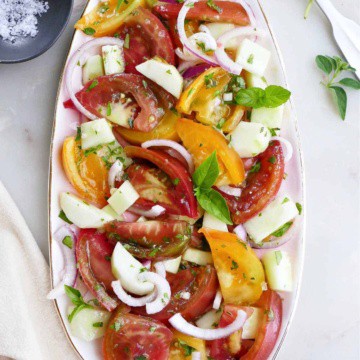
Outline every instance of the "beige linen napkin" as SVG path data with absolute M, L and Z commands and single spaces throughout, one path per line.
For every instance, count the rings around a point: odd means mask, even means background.
M 58 360 L 62 359 L 71 360 L 79 359 L 71 347 L 66 338 L 53 303 L 45 298 L 50 289 L 49 268 L 22 216 L 1 182 L 0 183 L 0 306 L 0 355 L 9 357 L 18 360 Z

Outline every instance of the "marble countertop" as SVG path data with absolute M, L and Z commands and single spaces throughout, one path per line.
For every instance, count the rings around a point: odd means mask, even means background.
M 302 18 L 307 0 L 262 0 L 264 9 L 277 37 L 283 55 L 289 83 L 297 111 L 304 154 L 306 174 L 307 218 L 307 240 L 303 282 L 299 302 L 291 328 L 278 357 L 279 360 L 352 360 L 359 359 L 360 308 L 359 203 L 359 119 L 359 93 L 348 91 L 348 111 L 346 121 L 341 121 L 330 96 L 321 84 L 321 74 L 315 66 L 314 59 L 317 54 L 340 55 L 339 50 L 332 39 L 330 26 L 322 12 L 314 6 L 307 21 Z M 38 58 L 23 64 L 0 65 L 0 179 L 12 196 L 26 220 L 44 255 L 48 258 L 47 216 L 48 160 L 54 108 L 58 81 L 72 36 L 72 25 L 82 12 L 84 1 L 78 0 L 75 5 L 70 23 L 56 44 L 47 52 Z M 349 18 L 359 21 L 360 0 L 332 0 L 337 8 Z

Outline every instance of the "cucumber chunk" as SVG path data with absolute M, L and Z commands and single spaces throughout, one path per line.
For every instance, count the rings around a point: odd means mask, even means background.
M 182 257 L 183 256 L 179 256 L 179 257 L 173 259 L 165 260 L 163 261 L 165 268 L 166 271 L 171 273 L 175 274 L 178 272 L 180 265 Z
M 267 127 L 261 124 L 257 123 L 247 122 L 241 121 L 231 134 L 231 145 L 240 156 L 241 157 L 253 157 L 259 154 L 264 151 L 268 147 L 271 135 Z
M 206 212 L 204 214 L 202 227 L 221 231 L 226 232 L 228 232 L 228 229 L 226 223 L 223 222 L 212 215 Z
M 83 84 L 85 84 L 90 81 L 96 78 L 105 74 L 104 70 L 104 66 L 102 57 L 99 55 L 93 55 L 88 58 L 82 69 L 82 76 Z
M 261 243 L 261 241 L 278 230 L 284 225 L 295 218 L 298 215 L 298 211 L 296 205 L 289 197 L 284 195 L 279 197 L 274 200 L 260 213 L 243 224 L 247 233 L 255 243 Z
M 103 336 L 105 332 L 111 313 L 107 311 L 98 309 L 85 308 L 78 312 L 73 318 L 69 325 L 70 329 L 72 335 L 81 339 L 89 342 Z M 70 305 L 68 309 L 68 315 L 72 312 L 75 307 Z
M 262 124 L 271 129 L 281 129 L 281 126 L 283 117 L 284 109 L 284 105 L 281 105 L 275 108 L 257 108 L 252 110 L 251 115 L 251 122 L 258 123 Z
M 83 150 L 84 150 L 104 144 L 110 143 L 116 140 L 113 134 L 112 129 L 106 119 L 99 119 L 95 120 L 86 122 L 81 125 L 81 145 Z
M 199 318 L 196 322 L 196 325 L 200 328 L 204 329 L 208 329 L 215 328 L 219 321 L 221 317 L 222 313 L 222 311 L 212 309 Z
M 130 182 L 127 179 L 112 195 L 108 200 L 108 202 L 117 214 L 122 215 L 127 209 L 133 205 L 140 196 Z
M 263 309 L 252 307 L 253 311 L 252 315 L 247 319 L 243 327 L 242 338 L 243 339 L 255 339 L 258 333 L 258 330 L 264 313 L 264 309 Z
M 199 265 L 202 265 L 213 264 L 213 260 L 211 252 L 204 251 L 193 248 L 189 248 L 184 252 L 183 256 L 183 260 L 184 260 L 195 263 Z
M 78 312 L 73 318 L 69 325 L 72 335 L 81 339 L 89 342 L 101 337 L 104 336 L 105 331 L 109 320 L 111 316 L 111 313 L 107 311 L 98 309 L 85 308 Z M 72 304 L 68 309 L 68 315 L 72 312 L 75 307 Z
M 105 74 L 110 75 L 124 72 L 125 68 L 125 63 L 124 58 L 123 49 L 116 45 L 106 45 L 102 47 L 102 54 L 103 54 Z
M 262 88 L 260 89 L 265 89 L 268 85 L 266 80 L 265 77 L 254 74 L 247 71 L 246 70 L 244 76 L 246 84 L 248 88 L 255 87 Z
M 287 252 L 280 250 L 270 250 L 263 256 L 261 260 L 263 263 L 268 284 L 271 289 L 277 291 L 281 291 L 292 292 L 292 268 L 290 256 Z

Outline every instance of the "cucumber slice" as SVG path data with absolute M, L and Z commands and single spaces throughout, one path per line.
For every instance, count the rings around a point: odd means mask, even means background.
M 119 221 L 124 221 L 123 217 L 115 212 L 115 210 L 109 205 L 107 205 L 101 209 L 105 212 L 114 218 L 115 219 Z
M 184 253 L 182 257 L 183 257 L 183 261 L 184 260 L 195 263 L 199 265 L 202 265 L 213 264 L 213 260 L 211 252 L 208 252 L 192 248 L 188 248 Z
M 235 25 L 230 23 L 217 23 L 213 22 L 215 23 L 208 23 L 204 24 L 209 30 L 211 35 L 213 36 L 216 41 L 221 35 L 222 35 L 226 32 L 235 28 Z M 232 48 L 237 48 L 239 44 L 239 43 L 237 39 L 230 39 L 226 44 L 225 48 L 227 49 Z
M 231 136 L 231 145 L 240 156 L 241 157 L 253 157 L 264 151 L 268 146 L 271 136 L 269 131 L 267 127 L 261 124 L 257 123 L 247 122 L 241 121 L 232 133 Z
M 107 45 L 102 47 L 102 54 L 103 54 L 105 74 L 108 75 L 124 72 L 125 68 L 125 63 L 124 58 L 123 49 L 116 45 Z
M 118 242 L 116 245 L 111 258 L 111 263 L 113 275 L 120 280 L 121 284 L 125 289 L 131 293 L 138 295 L 145 295 L 150 293 L 154 289 L 154 285 L 147 281 L 143 282 L 138 279 L 138 275 L 145 269 L 141 263 L 136 259 L 124 248 L 122 244 Z
M 113 142 L 116 140 L 112 132 L 112 129 L 106 119 L 99 119 L 95 120 L 86 122 L 81 125 L 81 145 L 83 150 L 99 146 L 99 145 L 106 144 Z
M 278 230 L 284 225 L 295 218 L 298 214 L 298 211 L 296 205 L 289 197 L 284 195 L 273 200 L 261 213 L 254 217 L 249 220 L 243 224 L 247 233 L 255 243 L 261 243 L 261 241 Z
M 108 322 L 111 316 L 110 312 L 104 310 L 85 308 L 78 312 L 73 318 L 69 325 L 72 335 L 81 339 L 89 342 L 103 336 L 105 332 Z M 75 307 L 70 305 L 68 309 L 68 315 L 72 312 Z
M 226 232 L 228 232 L 228 229 L 226 223 L 223 222 L 212 215 L 206 212 L 204 214 L 202 227 L 221 231 Z
M 199 318 L 196 322 L 196 325 L 200 328 L 205 329 L 209 329 L 214 328 L 216 324 L 218 324 L 222 314 L 222 311 L 212 309 Z
M 151 59 L 136 66 L 136 70 L 140 72 L 140 73 L 156 83 L 178 99 L 181 94 L 183 87 L 183 79 L 176 67 L 165 62 L 155 59 Z
M 283 117 L 284 109 L 284 105 L 281 105 L 275 108 L 257 108 L 252 110 L 251 115 L 251 122 L 258 123 L 262 124 L 271 129 L 281 129 L 281 126 Z
M 253 311 L 252 315 L 247 319 L 243 327 L 242 338 L 243 339 L 255 339 L 258 333 L 258 330 L 263 317 L 264 311 L 263 309 L 257 308 L 252 307 Z
M 100 76 L 104 76 L 104 66 L 102 57 L 99 55 L 93 55 L 88 58 L 82 69 L 82 76 L 83 84 L 85 84 L 90 81 Z
M 165 268 L 166 271 L 171 273 L 175 274 L 178 272 L 180 265 L 182 257 L 183 256 L 179 256 L 179 257 L 172 259 L 163 261 Z
M 117 214 L 122 215 L 127 209 L 133 205 L 140 196 L 130 182 L 127 179 L 112 195 L 108 200 L 108 202 Z
M 60 193 L 60 205 L 69 220 L 73 223 L 80 228 L 97 228 L 102 227 L 106 223 L 115 220 L 113 216 L 107 212 L 92 205 L 87 203 L 81 199 L 74 195 L 69 193 Z
M 255 87 L 262 88 L 260 89 L 265 89 L 268 85 L 266 80 L 265 77 L 261 76 L 245 71 L 244 77 L 245 79 L 246 84 L 248 88 Z
M 124 103 L 120 102 L 112 103 L 108 103 L 107 107 L 102 107 L 100 111 L 102 115 L 106 113 L 106 118 L 110 121 L 116 124 L 127 128 L 131 128 L 130 124 L 134 114 L 134 110 L 136 109 L 136 104 L 131 105 L 131 99 L 127 99 Z
M 270 59 L 271 52 L 263 47 L 252 41 L 248 39 L 244 39 L 238 48 L 235 61 L 241 65 L 242 65 L 245 70 L 256 75 L 263 76 L 264 73 Z
M 290 256 L 287 252 L 280 250 L 270 250 L 263 256 L 261 260 L 263 263 L 268 284 L 271 289 L 277 291 L 281 291 L 292 292 L 292 268 Z

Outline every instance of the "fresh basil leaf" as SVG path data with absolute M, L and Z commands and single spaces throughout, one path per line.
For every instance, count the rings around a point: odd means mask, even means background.
M 274 108 L 279 106 L 287 102 L 290 97 L 291 93 L 290 91 L 280 86 L 272 85 L 269 86 L 265 88 L 265 102 L 264 106 L 268 108 Z
M 194 172 L 192 177 L 196 187 L 201 188 L 210 188 L 215 182 L 219 174 L 219 168 L 217 159 L 215 150 Z
M 345 91 L 343 88 L 336 86 L 330 86 L 330 89 L 334 90 L 334 92 L 336 99 L 338 110 L 342 120 L 345 120 L 346 115 L 347 101 L 347 96 Z
M 70 286 L 66 285 L 64 285 L 65 292 L 74 305 L 77 305 L 83 302 L 82 299 L 82 297 L 80 291 Z
M 335 70 L 337 67 L 337 63 L 335 59 L 329 56 L 325 55 L 326 58 L 330 61 L 332 65 L 332 69 Z
M 67 217 L 64 211 L 62 209 L 59 213 L 58 217 L 69 224 L 73 224 Z
M 198 191 L 197 195 L 197 199 L 202 208 L 209 213 L 227 224 L 231 225 L 232 223 L 229 210 L 227 204 L 225 200 L 220 193 L 215 190 L 210 188 L 211 189 L 202 189 Z
M 360 81 L 359 81 L 355 79 L 349 78 L 344 78 L 339 81 L 340 84 L 351 88 L 359 90 L 360 88 Z
M 240 89 L 235 96 L 235 100 L 237 104 L 252 108 L 261 107 L 262 105 L 265 94 L 264 90 L 260 88 L 252 87 L 253 88 L 244 89 Z
M 330 74 L 333 69 L 333 62 L 327 57 L 322 55 L 318 55 L 315 60 L 318 67 L 318 68 L 327 74 Z
M 276 237 L 280 237 L 284 235 L 289 228 L 290 228 L 293 223 L 291 221 L 286 223 L 285 224 L 271 234 L 272 235 Z

